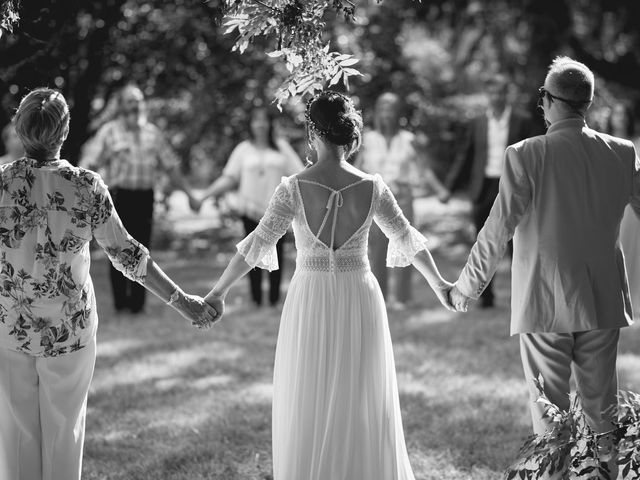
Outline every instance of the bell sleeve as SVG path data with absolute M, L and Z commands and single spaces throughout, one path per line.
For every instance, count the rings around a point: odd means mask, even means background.
M 264 215 L 255 230 L 236 245 L 238 253 L 244 257 L 245 262 L 253 268 L 258 267 L 272 271 L 279 268 L 276 250 L 276 242 L 285 234 L 291 223 L 295 213 L 293 201 L 293 197 L 284 178 L 275 191 Z
M 377 181 L 378 195 L 374 217 L 375 221 L 389 240 L 386 262 L 388 267 L 402 267 L 409 266 L 413 261 L 415 256 L 419 251 L 427 249 L 427 239 L 416 229 L 412 226 L 404 215 L 390 189 L 378 175 Z

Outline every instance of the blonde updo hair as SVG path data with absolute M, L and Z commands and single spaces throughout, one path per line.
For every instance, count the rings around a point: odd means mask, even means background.
M 69 130 L 70 112 L 64 96 L 56 90 L 48 88 L 38 88 L 26 95 L 22 100 L 14 117 L 15 129 L 24 147 L 26 155 L 37 160 L 42 161 L 55 157 L 67 136 Z

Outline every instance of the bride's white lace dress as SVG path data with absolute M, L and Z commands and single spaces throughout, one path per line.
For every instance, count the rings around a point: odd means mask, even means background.
M 297 254 L 296 267 L 284 305 L 277 344 L 274 373 L 273 424 L 273 460 L 274 480 L 413 480 L 404 439 L 393 354 L 384 300 L 367 258 L 367 240 L 370 227 L 374 219 L 390 240 L 387 262 L 389 266 L 405 266 L 411 263 L 416 253 L 426 247 L 426 239 L 407 222 L 389 189 L 378 175 L 337 190 L 293 176 L 284 179 L 275 192 L 268 210 L 255 231 L 238 244 L 238 249 L 249 265 L 269 269 L 278 268 L 275 244 L 293 222 Z M 316 233 L 310 229 L 300 184 L 326 198 L 326 213 Z M 340 217 L 355 194 L 372 202 L 362 224 L 348 226 Z M 350 228 L 354 231 L 336 248 L 338 234 Z

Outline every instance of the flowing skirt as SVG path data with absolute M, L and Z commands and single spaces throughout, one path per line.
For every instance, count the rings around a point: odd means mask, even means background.
M 292 279 L 283 309 L 277 345 L 274 372 L 273 425 L 273 458 L 274 480 L 414 480 L 406 449 L 403 431 L 392 348 L 385 305 L 379 286 L 371 270 L 339 273 L 298 270 Z
M 620 229 L 620 240 L 625 258 L 625 265 L 627 273 L 632 304 L 634 312 L 634 317 L 640 310 L 640 221 L 636 216 L 631 207 L 627 206 L 624 213 Z

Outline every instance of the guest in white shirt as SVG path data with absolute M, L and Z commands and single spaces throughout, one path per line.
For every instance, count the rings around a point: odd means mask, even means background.
M 264 107 L 255 107 L 250 115 L 249 133 L 250 138 L 238 144 L 232 152 L 221 176 L 206 189 L 200 200 L 200 204 L 209 197 L 217 199 L 227 192 L 235 190 L 237 192 L 238 208 L 247 235 L 255 229 L 266 210 L 272 195 L 284 176 L 289 176 L 303 170 L 303 165 L 300 159 L 290 145 L 282 139 L 274 137 L 274 118 L 271 111 Z M 280 288 L 283 260 L 283 239 L 279 239 L 276 248 L 280 268 L 269 273 L 269 302 L 273 307 L 280 301 Z M 262 269 L 256 268 L 249 272 L 249 277 L 252 300 L 256 306 L 262 305 Z
M 468 192 L 471 200 L 474 226 L 478 232 L 485 223 L 498 192 L 498 184 L 503 168 L 504 154 L 506 147 L 536 133 L 529 115 L 513 107 L 509 101 L 509 92 L 510 84 L 504 75 L 496 75 L 488 80 L 486 87 L 488 107 L 486 112 L 477 116 L 471 121 L 462 148 L 454 161 L 444 183 L 450 192 L 468 184 Z M 494 307 L 494 292 L 490 283 L 482 294 L 480 306 L 484 308 Z

